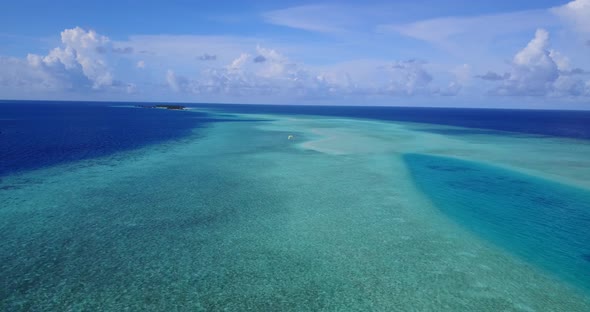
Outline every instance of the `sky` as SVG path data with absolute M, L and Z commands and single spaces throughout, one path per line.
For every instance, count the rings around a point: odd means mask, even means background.
M 463 1 L 411 0 L 389 1 L 152 1 L 40 1 L 21 0 L 4 2 L 0 11 L 0 99 L 25 99 L 163 102 L 422 106 L 590 109 L 590 0 L 559 1 L 545 0 L 504 1 L 500 0 Z

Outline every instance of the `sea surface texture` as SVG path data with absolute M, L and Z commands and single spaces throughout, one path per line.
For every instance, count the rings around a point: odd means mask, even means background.
M 195 105 L 184 111 L 141 108 L 119 103 L 2 102 L 0 109 L 0 311 L 492 311 L 590 311 L 590 112 L 440 109 L 209 105 Z

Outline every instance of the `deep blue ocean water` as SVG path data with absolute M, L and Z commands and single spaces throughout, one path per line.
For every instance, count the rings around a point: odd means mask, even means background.
M 131 107 L 113 107 L 121 103 L 55 102 L 27 102 L 1 101 L 0 106 L 0 176 L 10 173 L 84 159 L 107 155 L 119 151 L 133 149 L 151 144 L 182 137 L 192 133 L 193 129 L 204 126 L 212 120 L 203 113 L 193 113 L 155 109 L 143 109 Z
M 420 154 L 406 154 L 404 158 L 418 187 L 428 196 L 439 209 L 464 227 L 535 264 L 559 275 L 576 284 L 590 289 L 590 192 L 585 190 L 496 167 L 480 163 L 452 158 Z

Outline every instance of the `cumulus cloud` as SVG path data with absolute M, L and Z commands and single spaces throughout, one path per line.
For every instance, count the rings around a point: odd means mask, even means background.
M 237 71 L 239 71 L 247 61 L 250 57 L 250 55 L 246 53 L 242 53 L 239 57 L 233 60 L 232 63 L 227 66 L 228 70 Z
M 549 48 L 549 33 L 543 29 L 538 29 L 535 34 L 534 38 L 520 51 L 515 55 L 511 63 L 511 70 L 506 74 L 500 77 L 496 74 L 489 72 L 488 78 L 503 78 L 501 79 L 487 79 L 490 80 L 501 80 L 502 84 L 491 92 L 499 95 L 542 96 L 548 95 L 555 96 L 573 96 L 588 95 L 589 91 L 586 87 L 587 84 L 580 79 L 572 76 L 583 73 L 583 70 L 578 68 L 572 69 L 568 59 L 560 53 Z
M 418 93 L 430 93 L 429 85 L 433 78 L 431 74 L 424 69 L 425 62 L 417 60 L 409 60 L 405 61 L 401 61 L 395 62 L 390 66 L 389 70 L 391 73 L 390 84 L 388 91 L 397 95 L 412 95 Z
M 80 78 L 78 72 L 82 72 L 83 76 L 92 83 L 92 88 L 97 89 L 113 85 L 114 79 L 111 71 L 102 52 L 108 48 L 110 41 L 107 37 L 98 34 L 92 30 L 87 31 L 79 27 L 64 30 L 61 34 L 62 47 L 57 47 L 52 50 L 45 56 L 41 56 L 33 54 L 29 54 L 27 59 L 30 66 L 44 72 L 49 75 L 52 74 L 61 78 L 66 78 L 67 74 L 70 74 L 70 78 Z
M 354 65 L 344 63 L 322 66 L 310 66 L 289 57 L 275 49 L 253 44 L 244 45 L 239 49 L 215 49 L 208 47 L 206 51 L 215 51 L 221 54 L 201 54 L 197 60 L 216 62 L 194 62 L 195 54 L 189 54 L 179 62 L 171 61 L 164 50 L 157 50 L 152 54 L 146 55 L 141 53 L 145 47 L 135 45 L 131 42 L 112 42 L 108 37 L 91 30 L 75 27 L 61 32 L 61 44 L 44 55 L 30 54 L 25 58 L 12 58 L 0 57 L 0 90 L 19 90 L 23 92 L 35 91 L 59 93 L 65 91 L 79 94 L 98 95 L 100 91 L 135 94 L 147 90 L 152 94 L 160 93 L 171 95 L 170 90 L 179 96 L 206 95 L 208 99 L 220 99 L 226 96 L 244 100 L 251 99 L 330 99 L 403 96 L 424 95 L 430 96 L 457 95 L 470 77 L 468 66 L 463 65 L 446 72 L 443 76 L 454 77 L 449 80 L 435 80 L 427 62 L 417 60 L 397 61 L 366 60 L 358 62 Z M 153 88 L 154 82 L 146 81 L 152 75 L 141 75 L 140 81 L 151 86 L 149 90 L 130 82 L 116 80 L 114 68 L 110 64 L 129 64 L 143 70 L 149 61 L 149 71 L 156 73 L 162 80 L 159 85 L 162 89 Z M 565 87 L 571 84 L 567 79 L 559 82 Z M 570 69 L 571 75 L 578 75 L 576 69 Z M 163 54 L 169 59 L 162 59 Z
M 256 51 L 258 55 L 255 59 L 248 53 L 242 53 L 227 65 L 219 68 L 206 68 L 193 79 L 177 75 L 172 71 L 167 71 L 166 80 L 169 87 L 176 92 L 185 92 L 197 94 L 210 93 L 215 93 L 237 95 L 260 95 L 294 91 L 307 92 L 313 89 L 315 84 L 309 73 L 299 65 L 292 62 L 286 57 L 274 50 L 257 47 Z M 264 62 L 260 62 L 260 58 L 264 58 Z
M 553 57 L 548 49 L 549 43 L 549 35 L 547 31 L 540 29 L 535 32 L 535 37 L 529 42 L 527 46 L 515 55 L 512 62 L 512 69 L 509 77 L 505 82 L 497 91 L 499 94 L 516 95 L 544 95 L 551 91 L 553 83 L 559 78 L 559 70 L 554 53 Z
M 302 66 L 295 63 L 285 56 L 273 49 L 269 49 L 258 46 L 256 50 L 258 54 L 258 63 L 264 63 L 263 66 L 258 66 L 256 69 L 256 75 L 268 78 L 278 78 L 284 80 L 302 80 L 307 74 L 307 69 L 303 69 Z
M 244 98 L 262 96 L 284 97 L 292 99 L 325 99 L 335 96 L 344 97 L 387 96 L 406 96 L 419 95 L 450 96 L 458 94 L 464 85 L 470 78 L 470 66 L 460 65 L 449 73 L 455 78 L 442 87 L 433 85 L 433 76 L 425 67 L 428 63 L 417 60 L 399 61 L 373 67 L 369 64 L 366 70 L 370 79 L 355 74 L 355 70 L 350 71 L 334 68 L 317 69 L 294 61 L 274 49 L 257 46 L 254 53 L 242 52 L 224 67 L 209 67 L 191 77 L 179 75 L 170 70 L 166 74 L 166 82 L 171 91 L 202 95 L 219 95 L 238 96 Z
M 108 37 L 99 34 L 92 30 L 86 30 L 78 27 L 61 31 L 61 45 L 51 50 L 45 55 L 33 54 L 29 53 L 25 58 L 16 58 L 0 57 L 0 86 L 3 94 L 21 94 L 15 97 L 35 98 L 35 94 L 46 96 L 50 94 L 65 94 L 61 92 L 71 92 L 81 94 L 90 91 L 105 91 L 119 93 L 137 93 L 139 88 L 136 84 L 121 81 L 115 79 L 109 60 L 115 55 L 112 43 Z M 122 47 L 120 53 L 126 53 L 130 50 Z M 141 67 L 146 65 L 141 61 L 135 65 Z
M 555 14 L 562 18 L 565 22 L 571 25 L 578 31 L 586 34 L 590 34 L 590 0 L 574 0 L 562 6 L 551 9 Z
M 0 86 L 9 89 L 23 89 L 31 91 L 55 91 L 69 87 L 68 86 L 67 80 L 44 70 L 39 70 L 38 68 L 43 62 L 41 58 L 37 56 L 29 55 L 28 61 L 11 57 L 0 57 L 0 68 L 3 68 L 0 72 Z

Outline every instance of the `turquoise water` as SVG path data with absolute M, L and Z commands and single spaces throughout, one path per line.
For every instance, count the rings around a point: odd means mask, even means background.
M 534 191 L 549 189 L 551 196 L 543 196 L 545 202 L 566 200 L 565 209 L 577 211 L 584 208 L 589 146 L 582 141 L 511 136 L 490 133 L 462 136 L 415 129 L 429 125 L 392 123 L 341 118 L 253 114 L 249 115 L 216 116 L 231 121 L 212 123 L 182 137 L 108 155 L 59 164 L 4 176 L 0 183 L 0 311 L 122 311 L 247 311 L 590 311 L 590 295 L 586 288 L 564 275 L 534 259 L 527 258 L 491 235 L 497 229 L 488 225 L 494 216 L 477 221 L 468 204 L 453 197 L 472 196 L 476 201 L 480 195 L 475 188 L 469 195 L 447 192 L 448 171 L 434 172 L 429 177 L 438 192 L 434 192 L 415 176 L 430 155 L 445 155 L 449 161 L 468 155 L 473 159 L 522 172 L 518 174 L 477 163 L 456 161 L 452 166 L 474 167 L 487 175 L 526 181 Z M 574 258 L 584 261 L 583 239 L 569 243 L 543 256 L 548 259 L 561 249 L 572 264 Z M 458 204 L 454 215 L 435 198 L 439 192 Z M 574 231 L 582 231 L 582 239 L 588 232 L 565 219 L 557 221 Z M 468 227 L 469 222 L 480 222 L 485 234 Z M 407 155 L 418 157 L 419 165 L 412 164 Z M 576 188 L 548 181 L 567 181 Z M 494 200 L 511 202 L 499 194 Z M 583 263 L 575 272 L 587 272 Z
M 483 237 L 574 283 L 590 289 L 590 191 L 484 164 L 452 158 L 419 154 L 406 154 L 404 158 L 418 186 L 431 198 L 435 205 L 462 225 Z

